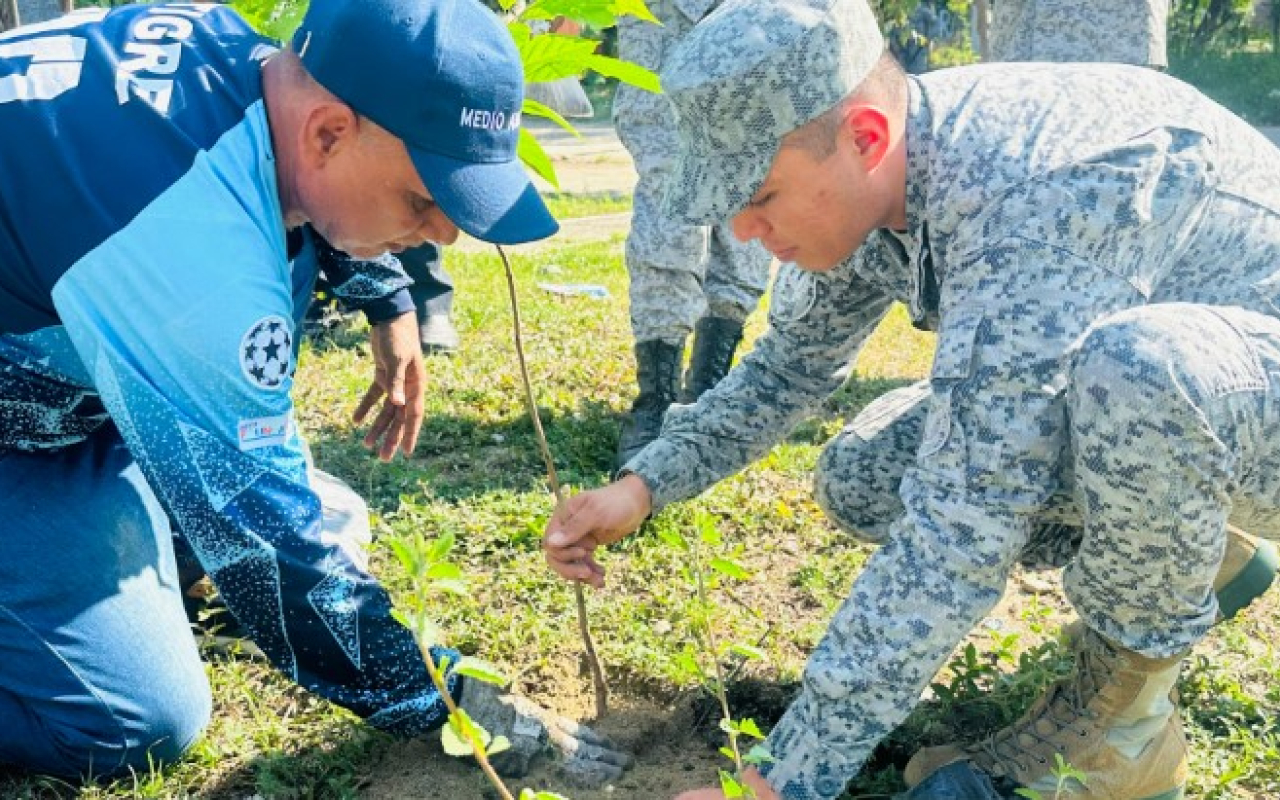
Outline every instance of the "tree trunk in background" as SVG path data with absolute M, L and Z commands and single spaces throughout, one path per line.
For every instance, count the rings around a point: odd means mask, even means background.
M 990 25 L 990 10 L 988 0 L 973 0 L 971 5 L 972 39 L 972 48 L 979 56 L 983 62 L 990 61 L 989 29 Z
M 2 32 L 18 25 L 18 15 L 15 0 L 0 0 L 0 32 Z

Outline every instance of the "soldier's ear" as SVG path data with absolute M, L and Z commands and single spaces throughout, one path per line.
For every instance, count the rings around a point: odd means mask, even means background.
M 875 170 L 882 162 L 890 150 L 890 134 L 891 128 L 888 114 L 885 109 L 878 105 L 870 103 L 853 103 L 846 108 L 840 132 L 852 149 L 853 153 L 862 163 L 863 168 L 868 172 Z

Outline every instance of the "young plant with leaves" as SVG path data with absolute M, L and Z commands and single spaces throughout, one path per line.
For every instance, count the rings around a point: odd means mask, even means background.
M 1048 798 L 1042 793 L 1033 789 L 1021 788 L 1015 790 L 1015 794 L 1028 800 L 1065 800 L 1075 794 L 1073 786 L 1087 787 L 1087 777 L 1084 773 L 1067 763 L 1059 752 L 1054 754 L 1056 764 L 1050 771 L 1056 782 L 1053 796 Z
M 465 595 L 468 589 L 461 568 L 446 559 L 454 543 L 454 535 L 447 533 L 430 543 L 420 532 L 393 538 L 390 545 L 397 559 L 410 578 L 411 589 L 401 600 L 394 616 L 412 631 L 432 681 L 449 710 L 448 722 L 441 732 L 442 747 L 447 754 L 458 757 L 474 756 L 486 777 L 503 800 L 517 800 L 497 773 L 489 758 L 510 748 L 510 743 L 504 736 L 494 736 L 455 703 L 448 689 L 445 675 L 450 674 L 500 686 L 506 683 L 505 678 L 483 661 L 466 657 L 451 665 L 445 658 L 437 664 L 431 654 L 431 647 L 442 643 L 442 633 L 428 611 L 429 600 L 437 594 Z M 518 800 L 568 800 L 563 795 L 525 788 L 521 790 Z
M 659 24 L 642 0 L 534 0 L 525 4 L 520 0 L 498 0 L 504 11 L 515 15 L 507 25 L 521 57 L 526 80 L 530 82 L 547 82 L 569 77 L 578 78 L 588 70 L 655 93 L 661 91 L 658 76 L 651 71 L 634 63 L 597 53 L 597 42 L 588 38 L 549 32 L 535 33 L 533 23 L 564 19 L 601 29 L 615 25 L 620 17 L 630 15 L 654 24 Z M 560 188 L 553 166 L 545 151 L 526 127 L 521 127 L 518 152 L 525 165 L 553 186 Z M 522 111 L 523 115 L 549 119 L 576 136 L 576 129 L 563 116 L 544 104 L 526 98 Z
M 742 546 L 727 546 L 709 513 L 697 512 L 694 523 L 694 535 L 687 536 L 672 528 L 663 528 L 657 533 L 664 542 L 687 555 L 688 560 L 682 570 L 682 576 L 694 591 L 694 598 L 687 610 L 688 622 L 693 641 L 676 656 L 674 662 L 681 672 L 699 681 L 718 701 L 721 713 L 720 728 L 726 735 L 728 744 L 719 751 L 733 763 L 734 771 L 720 770 L 719 777 L 722 791 L 729 798 L 755 797 L 753 789 L 742 781 L 742 773 L 748 766 L 757 766 L 771 759 L 762 745 L 755 744 L 743 755 L 740 741 L 743 737 L 760 742 L 765 737 L 753 719 L 734 720 L 729 702 L 724 661 L 732 655 L 745 660 L 763 658 L 763 653 L 758 646 L 735 642 L 722 642 L 717 635 L 716 617 L 719 607 L 711 598 L 709 592 L 719 587 L 721 580 L 742 581 L 751 576 L 739 562 Z

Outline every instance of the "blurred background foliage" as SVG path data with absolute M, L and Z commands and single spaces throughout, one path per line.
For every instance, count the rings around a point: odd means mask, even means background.
M 1280 0 L 1173 0 L 1169 26 L 1170 73 L 1193 84 L 1252 123 L 1263 125 L 1280 125 Z M 980 61 L 974 0 L 869 0 L 883 23 L 891 49 L 909 71 L 918 72 Z M 234 5 L 260 29 L 282 38 L 296 23 L 307 0 L 234 0 Z M 615 79 L 590 71 L 581 80 L 595 106 L 597 120 L 608 121 Z M 616 57 L 616 37 L 613 27 L 585 24 L 580 35 L 597 41 L 596 53 Z M 76 5 L 120 5 L 127 0 L 75 0 Z M 500 0 L 485 0 L 493 8 L 500 9 Z

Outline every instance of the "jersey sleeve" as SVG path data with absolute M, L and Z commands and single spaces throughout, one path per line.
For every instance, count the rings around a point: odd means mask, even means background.
M 257 131 L 236 128 L 126 227 L 83 257 L 55 286 L 52 300 L 105 406 L 148 479 L 236 616 L 276 667 L 304 687 L 395 733 L 416 734 L 440 725 L 445 713 L 410 632 L 392 618 L 389 595 L 336 545 L 323 540 L 321 504 L 310 486 L 290 395 L 294 369 L 292 285 L 273 181 L 253 156 L 253 138 L 265 136 L 265 118 Z M 227 176 L 257 176 L 246 187 Z

